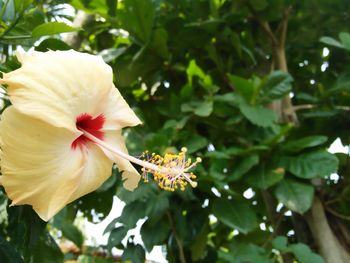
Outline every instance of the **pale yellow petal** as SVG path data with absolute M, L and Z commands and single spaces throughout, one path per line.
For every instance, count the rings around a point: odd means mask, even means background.
M 109 98 L 105 106 L 104 114 L 106 121 L 104 125 L 104 130 L 119 130 L 125 127 L 130 126 L 136 126 L 142 123 L 129 106 L 121 95 L 119 91 L 114 87 L 111 91 L 108 97 Z
M 0 124 L 1 144 L 1 172 L 2 170 L 1 182 L 8 196 L 12 200 L 13 205 L 26 204 L 32 205 L 34 209 L 42 219 L 47 220 L 57 213 L 60 209 L 66 205 L 72 195 L 77 189 L 80 177 L 84 167 L 84 162 L 83 155 L 78 151 L 71 150 L 71 142 L 79 135 L 68 130 L 55 127 L 36 119 L 34 119 L 17 111 L 14 107 L 11 106 L 3 112 Z
M 130 162 L 106 150 L 101 147 L 101 148 L 108 157 L 115 162 L 118 168 L 122 173 L 123 187 L 130 191 L 132 191 L 137 187 L 141 177 L 138 172 Z M 108 145 L 125 153 L 129 153 L 125 145 L 125 141 L 122 135 L 121 136 L 121 131 L 114 131 L 112 132 L 105 132 L 104 136 L 104 140 Z
M 84 166 L 79 180 L 78 187 L 72 195 L 69 200 L 69 202 L 73 201 L 95 190 L 99 187 L 111 176 L 112 172 L 112 167 L 113 163 L 103 152 L 97 145 L 91 143 L 86 150 L 83 150 L 82 153 L 84 161 Z
M 21 112 L 40 119 L 58 127 L 63 127 L 74 130 L 76 117 L 84 113 L 93 116 L 98 116 L 103 112 L 113 85 L 113 77 L 112 70 L 100 57 L 69 50 L 71 51 L 57 51 L 25 53 L 18 56 L 22 64 L 22 67 L 10 73 L 4 74 L 3 79 L 0 80 L 0 84 L 7 84 L 11 102 Z

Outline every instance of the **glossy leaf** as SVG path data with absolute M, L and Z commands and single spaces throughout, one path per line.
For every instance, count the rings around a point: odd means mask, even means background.
M 60 249 L 53 238 L 52 237 L 49 233 L 45 232 L 45 234 L 40 236 L 38 241 L 36 245 L 31 252 L 31 262 L 42 263 L 62 263 L 63 261 L 63 255 Z
M 328 176 L 329 175 L 336 172 L 338 167 L 339 162 L 336 156 L 326 151 L 315 151 L 317 152 L 312 152 L 299 155 L 295 157 L 286 157 L 282 158 L 282 165 L 288 170 L 295 175 L 301 178 L 311 179 L 311 178 Z
M 257 218 L 255 213 L 250 206 L 245 203 L 241 201 L 228 200 L 222 199 L 216 199 L 213 204 L 213 214 L 223 223 L 231 228 L 236 229 L 245 234 L 253 230 L 257 227 Z
M 298 182 L 290 179 L 285 179 L 279 182 L 275 190 L 275 194 L 279 202 L 280 202 L 293 211 L 303 214 L 311 207 L 312 202 L 314 195 L 314 188 L 310 185 L 303 183 Z
M 284 175 L 284 171 L 285 172 L 283 168 L 279 168 L 273 169 L 263 166 L 260 166 L 256 169 L 254 169 L 250 172 L 246 178 L 246 180 L 251 186 L 259 188 L 265 190 L 279 182 L 279 181 L 283 179 Z
M 18 252 L 10 243 L 3 239 L 4 238 L 0 236 L 0 259 L 5 263 L 22 263 L 24 262 L 22 258 Z
M 306 148 L 309 148 L 321 145 L 327 142 L 328 138 L 325 136 L 320 135 L 320 136 L 314 135 L 316 136 L 310 136 L 295 140 L 291 140 L 286 143 L 287 144 L 281 145 L 282 149 L 288 152 L 293 153 L 298 152 Z
M 32 37 L 34 38 L 38 38 L 43 36 L 52 35 L 63 33 L 72 32 L 79 30 L 79 28 L 76 28 L 68 25 L 62 22 L 50 22 L 43 24 L 36 27 L 32 32 Z
M 125 0 L 124 3 L 125 8 L 121 10 L 117 14 L 122 23 L 123 27 L 139 41 L 142 43 L 146 43 L 150 40 L 153 25 L 155 16 L 155 7 L 152 0 L 147 0 L 140 2 L 136 0 Z
M 259 156 L 257 155 L 251 155 L 244 158 L 244 159 L 235 166 L 233 173 L 229 176 L 228 181 L 234 181 L 239 179 L 244 175 L 251 169 L 256 165 L 259 163 Z
M 296 257 L 300 262 L 301 263 L 323 263 L 325 262 L 322 257 L 312 252 L 310 248 L 304 244 L 300 243 L 296 244 L 290 245 L 289 249 Z
M 248 80 L 238 76 L 232 75 L 229 74 L 228 77 L 235 90 L 248 102 L 251 102 L 252 98 L 253 99 L 255 91 L 255 89 L 254 85 L 251 80 Z
M 124 251 L 122 255 L 122 261 L 125 262 L 129 261 L 135 263 L 143 263 L 145 260 L 145 252 L 141 245 L 137 244 L 138 245 L 134 245 L 130 243 L 128 243 L 128 245 L 126 249 Z
M 112 230 L 109 236 L 107 246 L 109 250 L 112 250 L 112 248 L 121 243 L 121 242 L 124 238 L 126 235 L 128 231 L 128 229 L 123 226 L 121 226 Z
M 280 71 L 275 71 L 269 75 L 263 83 L 262 87 L 260 89 L 261 97 L 260 95 L 259 101 L 260 103 L 265 104 L 277 99 L 280 99 L 286 95 L 291 91 L 291 83 L 293 79 L 290 74 Z
M 170 229 L 170 227 L 167 221 L 161 221 L 152 222 L 151 220 L 147 220 L 142 226 L 141 228 L 141 232 L 142 240 L 148 252 L 152 250 L 155 245 L 159 245 L 163 243 L 166 239 L 169 233 Z
M 245 103 L 239 104 L 239 108 L 242 114 L 253 124 L 262 127 L 268 127 L 273 125 L 277 120 L 277 115 L 271 110 L 267 108 L 265 108 L 261 106 L 251 106 Z
M 81 248 L 83 244 L 84 240 L 83 234 L 81 232 L 75 225 L 68 223 L 64 223 L 60 228 L 60 229 L 65 237 L 70 240 L 79 248 Z

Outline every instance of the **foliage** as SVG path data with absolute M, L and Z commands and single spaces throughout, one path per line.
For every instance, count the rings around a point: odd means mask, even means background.
M 331 226 L 344 248 L 350 249 L 349 228 L 350 203 L 349 155 L 328 153 L 327 149 L 337 137 L 345 145 L 349 145 L 350 63 L 350 44 L 348 9 L 347 1 L 248 0 L 200 0 L 196 1 L 156 0 L 99 1 L 95 0 L 0 0 L 0 29 L 1 71 L 8 72 L 20 66 L 12 54 L 18 46 L 40 50 L 63 50 L 72 48 L 59 33 L 75 32 L 81 43 L 79 50 L 101 55 L 114 70 L 116 85 L 143 122 L 142 126 L 126 130 L 127 146 L 132 154 L 138 155 L 146 149 L 162 154 L 187 146 L 192 157 L 199 156 L 204 160 L 194 171 L 198 176 L 198 188 L 170 193 L 161 191 L 154 182 L 143 183 L 132 193 L 122 188 L 121 178 L 115 168 L 111 178 L 98 190 L 69 205 L 47 225 L 39 220 L 29 206 L 9 207 L 10 201 L 0 192 L 0 262 L 62 262 L 63 258 L 74 259 L 78 262 L 115 262 L 110 251 L 115 247 L 123 250 L 121 261 L 144 262 L 145 254 L 157 245 L 163 245 L 169 262 L 293 262 L 325 262 L 319 254 L 318 240 L 311 234 L 307 219 L 315 197 L 322 201 Z M 110 212 L 114 194 L 126 203 L 121 216 L 113 220 L 104 232 L 110 234 L 107 246 L 87 248 L 84 235 L 74 224 L 80 210 L 91 222 L 96 214 L 101 221 Z M 281 67 L 278 54 L 280 50 L 272 37 L 283 37 L 283 24 L 288 22 L 288 33 L 283 46 L 289 71 Z M 274 107 L 287 99 L 292 96 L 292 112 L 296 113 L 298 121 L 286 120 L 281 117 L 284 113 Z M 76 10 L 83 11 L 90 16 L 82 27 L 70 26 L 74 16 L 69 15 L 66 2 Z M 141 228 L 142 245 L 137 244 L 133 236 L 125 239 L 129 230 L 134 228 L 140 219 L 145 220 Z M 62 252 L 59 247 L 66 240 L 70 240 L 75 244 L 77 251 Z M 9 104 L 5 96 L 3 109 Z M 331 175 L 338 174 L 336 181 Z

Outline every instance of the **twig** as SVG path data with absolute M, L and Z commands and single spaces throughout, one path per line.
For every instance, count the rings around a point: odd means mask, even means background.
M 279 233 L 279 228 L 284 218 L 284 211 L 287 210 L 283 207 L 281 211 L 278 214 L 273 226 L 273 231 L 266 240 L 262 246 L 262 247 L 266 247 L 270 242 L 272 239 L 276 237 Z
M 284 49 L 285 47 L 286 38 L 287 34 L 288 23 L 289 15 L 291 8 L 291 6 L 290 6 L 284 10 L 283 17 L 283 21 L 282 19 L 280 26 L 281 24 L 281 32 L 279 44 L 279 48 Z
M 315 108 L 316 106 L 317 105 L 308 104 L 305 104 L 301 105 L 293 106 L 293 110 L 296 111 L 302 110 Z
M 272 31 L 270 26 L 268 22 L 264 21 L 260 20 L 262 19 L 257 18 L 257 20 L 261 26 L 264 32 L 266 33 L 270 40 L 273 47 L 277 46 L 278 44 L 278 42 L 273 32 Z
M 303 104 L 301 105 L 293 106 L 293 110 L 296 111 L 310 109 L 316 108 L 319 105 L 307 104 Z M 348 106 L 344 106 L 340 105 L 342 106 L 334 106 L 335 109 L 339 110 L 350 111 L 350 107 Z
M 339 213 L 334 210 L 328 206 L 325 206 L 326 210 L 332 214 L 337 217 L 345 220 L 350 221 L 350 216 L 347 216 Z
M 247 6 L 251 13 L 253 14 L 253 18 L 259 23 L 263 30 L 267 35 L 271 42 L 272 46 L 277 46 L 278 42 L 276 38 L 274 33 L 272 31 L 270 26 L 268 22 L 261 20 L 257 13 L 255 11 L 251 4 L 247 1 Z
M 180 261 L 182 263 L 186 263 L 186 261 L 184 253 L 182 241 L 180 239 L 177 234 L 175 225 L 171 215 L 168 211 L 167 214 L 174 237 L 176 241 L 177 245 L 179 249 L 179 253 Z

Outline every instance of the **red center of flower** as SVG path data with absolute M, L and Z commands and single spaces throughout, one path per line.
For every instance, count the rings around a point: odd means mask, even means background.
M 79 115 L 76 120 L 76 125 L 77 129 L 86 131 L 87 132 L 100 139 L 103 140 L 104 133 L 101 130 L 103 127 L 105 120 L 103 113 L 98 116 L 94 118 L 90 115 L 85 113 L 80 115 Z M 73 150 L 79 147 L 85 146 L 91 140 L 86 137 L 85 135 L 82 135 L 75 139 L 71 145 L 71 146 Z

